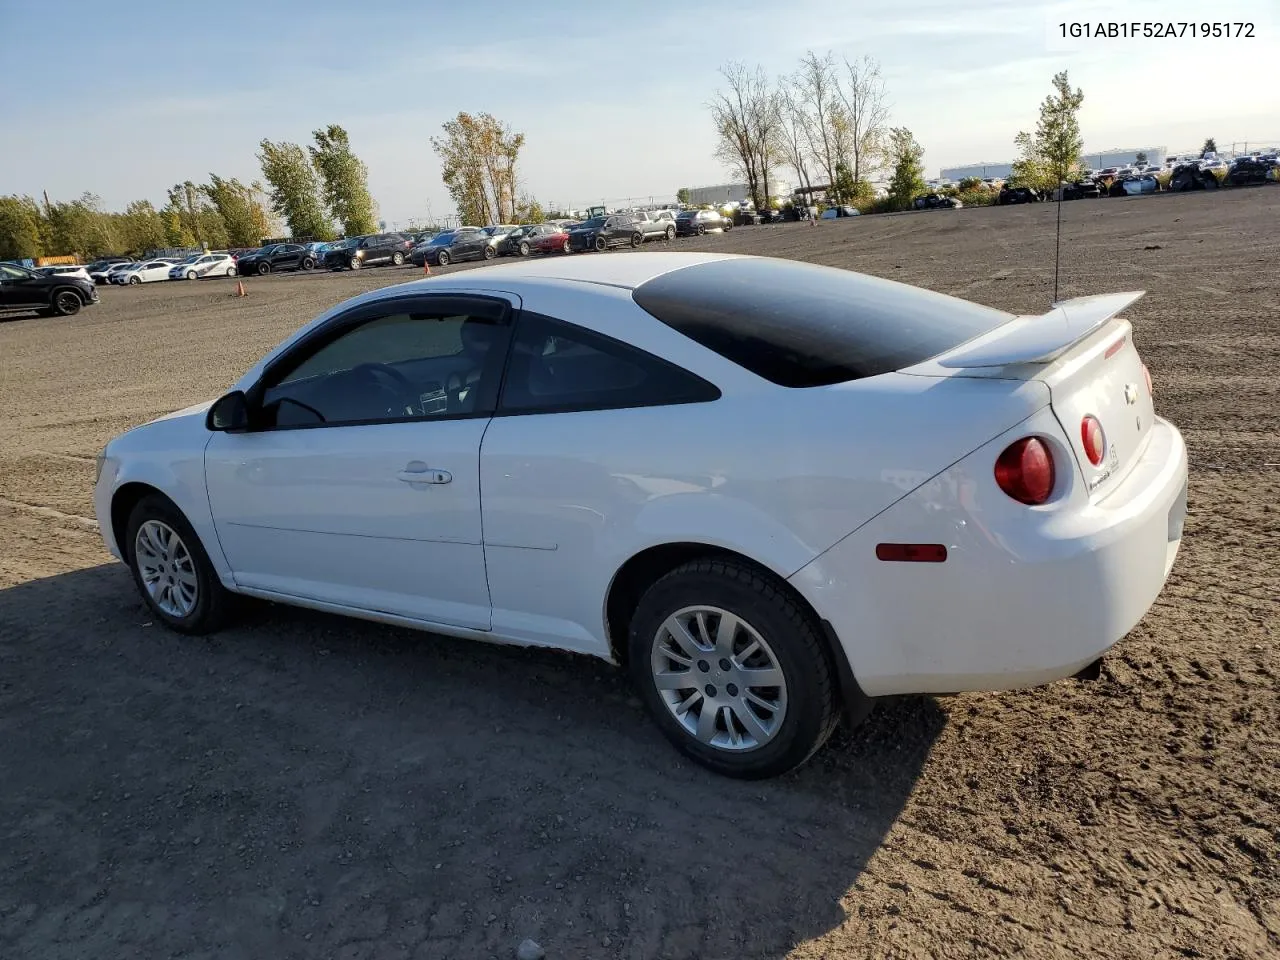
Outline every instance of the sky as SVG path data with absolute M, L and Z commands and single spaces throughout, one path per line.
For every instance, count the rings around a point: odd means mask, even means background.
M 111 210 L 143 197 L 161 205 L 168 185 L 217 175 L 260 179 L 256 148 L 261 138 L 307 143 L 314 129 L 338 122 L 368 167 L 370 189 L 388 225 L 454 213 L 429 139 L 458 111 L 490 112 L 527 136 L 518 169 L 522 188 L 546 206 L 568 207 L 633 198 L 671 199 L 679 187 L 718 184 L 731 179 L 717 160 L 707 104 L 723 82 L 718 70 L 731 59 L 763 67 L 772 77 L 792 73 L 807 49 L 853 59 L 868 53 L 881 62 L 894 124 L 909 127 L 925 150 L 926 173 L 970 162 L 1009 162 L 1017 130 L 1032 128 L 1054 72 L 1065 69 L 1086 94 L 1080 117 L 1086 151 L 1163 145 L 1174 151 L 1197 149 L 1203 140 L 1280 142 L 1280 4 L 1275 0 L 1079 0 L 1057 5 L 1011 0 L 885 2 L 881 0 L 693 0 L 395 3 L 306 0 L 115 7 L 61 0 L 54 15 L 44 1 L 0 0 L 0 58 L 7 82 L 0 122 L 0 192 L 70 199 L 90 190 Z M 1063 21 L 1202 22 L 1208 9 L 1216 22 L 1254 22 L 1253 38 L 1063 39 L 1055 25 Z

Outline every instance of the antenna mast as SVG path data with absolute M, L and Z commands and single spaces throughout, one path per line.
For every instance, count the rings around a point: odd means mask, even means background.
M 1055 240 L 1055 267 L 1053 300 L 1051 304 L 1058 302 L 1061 225 L 1061 208 L 1064 190 L 1063 185 L 1063 180 L 1059 177 L 1058 186 L 1056 235 Z

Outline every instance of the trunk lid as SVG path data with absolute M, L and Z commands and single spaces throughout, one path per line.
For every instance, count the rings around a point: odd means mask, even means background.
M 1069 443 L 1092 501 L 1101 500 L 1121 482 L 1142 455 L 1154 418 L 1153 398 L 1147 385 L 1145 368 L 1132 342 L 1132 325 L 1115 315 L 1141 297 L 1143 291 L 1086 297 L 1060 302 L 1044 315 L 1020 316 L 955 349 L 900 372 L 924 375 L 1040 380 L 1050 389 L 1051 407 Z M 1095 466 L 1087 455 L 1081 424 L 1086 416 L 1094 416 L 1102 427 L 1104 442 L 1101 462 Z

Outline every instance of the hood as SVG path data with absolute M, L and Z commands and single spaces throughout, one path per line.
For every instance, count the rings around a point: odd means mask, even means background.
M 155 423 L 187 417 L 191 417 L 198 414 L 202 419 L 209 408 L 216 401 L 212 400 L 207 400 L 170 413 L 154 419 L 147 423 Z

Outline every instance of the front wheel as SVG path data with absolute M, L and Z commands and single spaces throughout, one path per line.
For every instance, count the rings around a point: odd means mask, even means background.
M 825 742 L 838 720 L 836 671 L 811 613 L 779 583 L 752 568 L 733 561 L 704 559 L 687 563 L 658 580 L 642 597 L 631 621 L 628 668 L 658 726 L 677 749 L 704 766 L 727 776 L 749 779 L 777 776 L 803 763 Z
M 234 266 L 229 266 L 225 272 L 225 276 L 230 277 L 235 277 L 237 274 L 237 268 Z
M 311 271 L 315 266 L 315 260 L 309 257 L 301 259 L 300 265 L 300 269 L 304 271 Z
M 392 262 L 394 266 L 401 266 L 404 262 L 404 254 L 399 251 L 395 251 L 392 256 Z
M 521 241 L 518 247 L 518 255 L 521 257 L 528 257 L 531 252 L 530 244 L 526 241 Z
M 198 278 L 197 273 L 193 270 L 189 270 L 184 277 L 188 280 L 195 280 Z
M 141 280 L 137 275 L 129 277 L 128 283 L 132 285 L 136 285 L 141 284 Z
M 490 245 L 485 245 L 483 252 L 483 258 L 487 261 L 494 259 L 496 256 L 496 251 L 494 247 Z
M 598 252 L 602 252 L 607 251 L 608 243 L 605 237 L 601 235 L 597 235 L 594 240 L 593 247 Z
M 208 633 L 218 628 L 230 612 L 234 598 L 222 585 L 196 534 L 180 511 L 165 497 L 155 494 L 145 497 L 135 506 L 128 519 L 122 544 L 138 590 L 153 614 L 172 629 L 189 634 Z
M 563 243 L 561 249 L 562 254 L 570 254 L 572 251 L 571 243 L 567 238 Z
M 665 239 L 669 241 L 673 240 L 676 234 L 676 229 L 672 226 L 668 226 L 665 232 Z
M 644 237 L 642 233 L 636 233 L 631 236 L 630 244 L 633 249 L 639 248 L 642 244 L 644 240 Z
M 361 258 L 353 256 L 349 258 L 348 266 L 353 270 L 358 270 L 361 266 Z
M 268 275 L 271 271 L 271 265 L 266 262 L 260 262 L 257 267 L 257 271 L 260 276 Z
M 79 313 L 83 304 L 79 295 L 69 290 L 62 290 L 55 296 L 52 305 L 52 313 L 59 316 L 72 316 Z
M 450 256 L 447 251 L 442 250 L 437 254 L 438 265 L 442 267 L 450 264 Z

